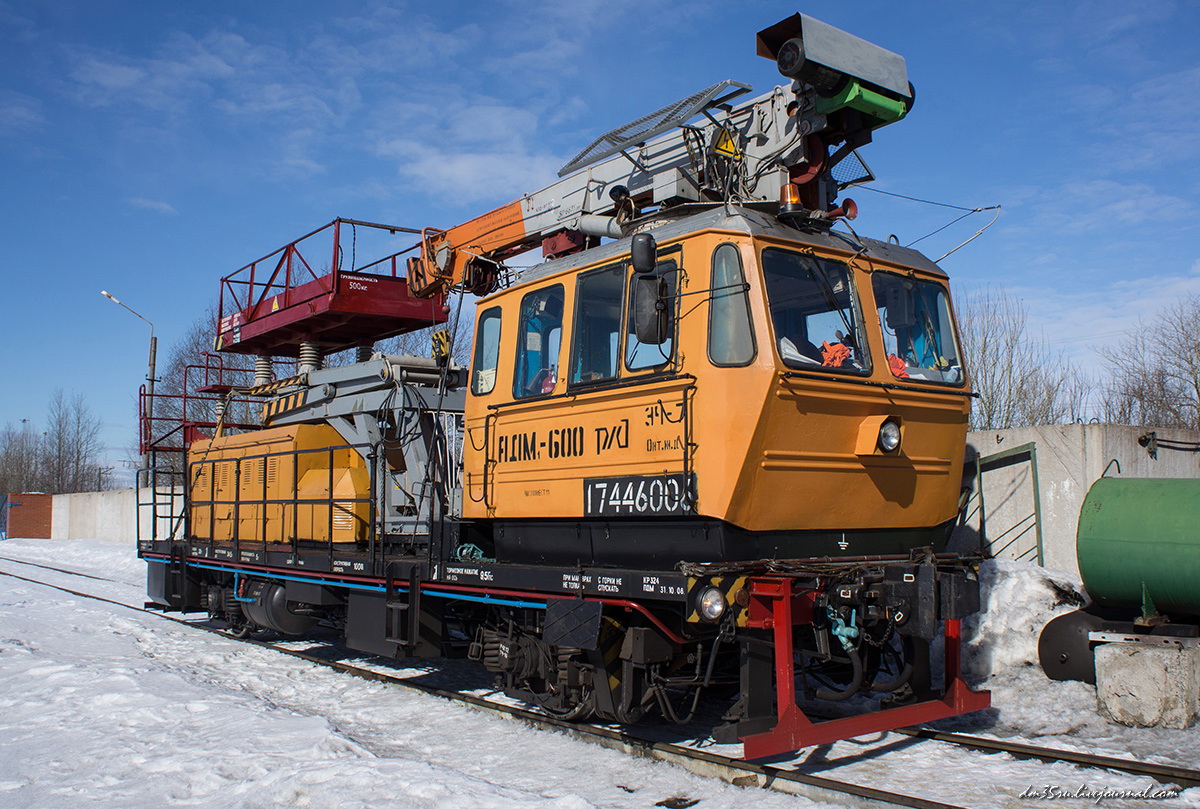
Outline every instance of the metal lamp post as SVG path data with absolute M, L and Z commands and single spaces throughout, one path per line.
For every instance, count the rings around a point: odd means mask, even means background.
M 147 442 L 147 449 L 145 456 L 147 466 L 151 471 L 151 479 L 153 475 L 154 458 L 153 441 L 153 417 L 156 374 L 156 353 L 157 343 L 154 324 L 148 319 L 125 304 L 106 291 L 100 290 L 102 295 L 117 304 L 148 324 L 151 330 L 147 382 L 147 393 L 145 409 L 145 417 L 149 434 L 146 438 Z

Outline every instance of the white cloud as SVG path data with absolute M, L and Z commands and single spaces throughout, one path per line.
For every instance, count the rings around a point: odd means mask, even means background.
M 107 104 L 113 94 L 143 85 L 147 77 L 147 71 L 136 67 L 118 64 L 93 57 L 83 60 L 71 75 L 86 88 L 91 88 L 95 93 L 88 96 L 94 103 Z
M 1108 236 L 1153 222 L 1192 222 L 1199 213 L 1195 202 L 1164 192 L 1147 183 L 1120 182 L 1107 179 L 1064 181 L 1060 187 L 1043 188 L 1033 195 L 1025 195 L 1025 203 L 1017 205 L 1005 202 L 1015 213 L 1020 211 L 1018 223 L 1009 223 L 1008 230 L 1014 234 L 1043 236 L 1047 234 L 1073 236 L 1102 233 Z
M 1156 315 L 1169 305 L 1188 295 L 1200 295 L 1200 259 L 1195 259 L 1187 269 L 1141 276 L 1133 275 L 1144 268 L 1130 266 L 1129 274 L 1114 281 L 1102 282 L 1086 273 L 1063 279 L 1061 284 L 1041 283 L 1011 286 L 1008 291 L 1024 300 L 1029 312 L 1029 328 L 1043 333 L 1052 346 L 1062 350 L 1087 370 L 1107 371 L 1093 349 L 1099 346 L 1119 344 L 1125 334 L 1139 328 L 1153 328 Z
M 0 135 L 24 133 L 41 129 L 45 121 L 42 110 L 42 102 L 38 99 L 7 89 L 0 89 Z
M 68 85 L 78 103 L 109 111 L 125 130 L 150 128 L 184 142 L 199 132 L 210 138 L 231 137 L 263 147 L 246 158 L 272 179 L 310 178 L 346 162 L 342 153 L 369 152 L 394 162 L 396 172 L 422 190 L 460 202 L 515 196 L 551 181 L 563 161 L 557 144 L 547 145 L 560 126 L 588 110 L 568 78 L 588 68 L 583 53 L 590 47 L 607 47 L 608 36 L 666 7 L 666 0 L 588 0 L 567 4 L 551 0 L 500 0 L 485 25 L 475 21 L 445 23 L 432 12 L 374 4 L 356 16 L 337 16 L 307 28 L 258 29 L 225 25 L 200 34 L 170 33 L 143 55 L 99 49 L 77 50 Z M 671 18 L 683 26 L 694 11 Z
M 495 103 L 477 103 L 451 111 L 445 117 L 443 124 L 446 136 L 456 144 L 487 144 L 500 151 L 523 150 L 531 136 L 536 137 L 539 117 L 531 110 Z
M 1181 71 L 1164 72 L 1133 86 L 1121 109 L 1120 121 L 1110 120 L 1102 131 L 1116 139 L 1119 145 L 1123 167 L 1129 169 L 1152 167 L 1170 170 L 1175 166 L 1200 159 L 1200 143 L 1195 135 L 1200 128 L 1200 109 L 1191 100 L 1200 97 L 1200 65 Z
M 163 214 L 172 215 L 178 215 L 178 210 L 168 203 L 158 200 L 156 200 L 140 197 L 128 199 L 129 204 L 141 209 L 148 210 Z
M 500 204 L 546 184 L 548 178 L 553 178 L 563 162 L 562 157 L 543 154 L 532 154 L 524 148 L 499 146 L 486 150 L 470 150 L 457 143 L 438 143 L 430 141 L 399 139 L 378 144 L 378 153 L 397 159 L 399 174 L 416 189 L 443 202 L 459 204 L 473 203 Z
M 1170 19 L 1177 4 L 1172 0 L 1143 0 L 1136 5 L 1131 5 L 1125 0 L 1085 0 L 1075 5 L 1067 34 L 1071 38 L 1089 48 L 1101 47 L 1140 29 Z

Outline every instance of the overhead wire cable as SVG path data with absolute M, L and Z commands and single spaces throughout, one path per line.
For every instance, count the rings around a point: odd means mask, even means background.
M 865 185 L 861 185 L 856 187 L 875 193 L 930 205 L 949 208 L 973 213 L 984 210 L 989 210 L 992 208 L 973 208 L 919 198 L 875 188 Z
M 875 193 L 928 205 L 966 212 L 942 226 L 905 245 L 905 247 L 910 247 L 946 229 L 973 214 L 985 211 L 996 211 L 994 218 L 969 238 L 937 259 L 938 262 L 947 257 L 979 236 L 997 220 L 1002 207 L 1001 205 L 981 206 L 973 208 L 925 199 L 883 190 L 863 185 L 858 187 Z
M 977 210 L 970 210 L 931 232 L 917 239 L 906 244 L 905 247 L 910 247 L 950 227 L 960 221 L 977 212 Z

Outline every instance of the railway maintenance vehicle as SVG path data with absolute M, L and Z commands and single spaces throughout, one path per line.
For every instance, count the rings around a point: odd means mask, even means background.
M 149 564 L 149 599 L 164 610 L 207 612 L 239 635 L 266 630 L 291 635 L 334 626 L 351 649 L 389 657 L 471 658 L 493 673 L 506 692 L 558 717 L 632 723 L 651 713 L 684 724 L 721 698 L 727 707 L 712 734 L 754 758 L 986 708 L 990 695 L 969 689 L 960 669 L 961 620 L 980 608 L 975 559 L 945 550 L 963 502 L 963 457 L 971 396 L 944 271 L 918 251 L 853 233 L 856 204 L 842 192 L 872 178 L 857 151 L 881 128 L 905 117 L 915 98 L 903 58 L 800 13 L 757 33 L 757 53 L 772 60 L 787 81 L 761 95 L 727 80 L 599 137 L 542 189 L 453 227 L 412 229 L 341 218 L 224 278 L 216 340 L 218 376 L 191 394 L 217 401 L 223 413 L 143 427 L 144 448 L 157 459 L 176 449 L 183 462 L 150 464 L 151 499 L 141 509 L 139 553 Z M 416 245 L 360 267 L 353 247 L 366 231 L 415 235 Z M 467 295 L 476 297 L 470 362 L 455 363 L 446 326 Z M 378 353 L 378 340 L 433 327 L 432 357 Z M 867 711 L 818 723 L 800 705 L 872 697 Z M 234 380 L 227 357 L 253 356 L 253 379 Z M 540 247 L 545 261 L 518 272 L 505 262 Z M 359 362 L 324 368 L 323 357 L 352 349 Z M 260 402 L 260 420 L 229 416 L 247 401 Z M 945 666 L 932 666 L 931 646 L 940 638 Z M 296 373 L 277 373 L 279 357 L 296 360 Z

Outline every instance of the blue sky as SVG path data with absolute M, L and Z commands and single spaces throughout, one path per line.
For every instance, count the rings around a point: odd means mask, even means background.
M 147 327 L 99 295 L 104 288 L 156 323 L 161 358 L 216 297 L 219 277 L 338 215 L 409 226 L 449 226 L 553 181 L 557 169 L 596 135 L 724 78 L 743 80 L 762 92 L 779 82 L 773 65 L 753 53 L 755 32 L 799 10 L 902 54 L 918 92 L 914 112 L 862 151 L 884 190 L 967 206 L 1004 205 L 998 224 L 942 265 L 964 289 L 997 283 L 1026 300 L 1033 326 L 1088 367 L 1099 369 L 1090 346 L 1119 340 L 1122 332 L 1182 293 L 1200 292 L 1200 252 L 1196 237 L 1200 191 L 1200 4 L 1187 2 L 936 3 L 604 0 L 441 2 L 136 3 L 113 0 L 0 3 L 0 222 L 4 270 L 0 325 L 5 360 L 0 422 L 41 421 L 52 389 L 82 392 L 105 424 L 104 440 L 118 462 L 134 437 L 135 392 L 145 374 Z M 859 190 L 859 233 L 911 241 L 948 222 L 956 213 L 888 198 Z M 920 243 L 929 256 L 939 257 L 987 222 L 979 214 Z

